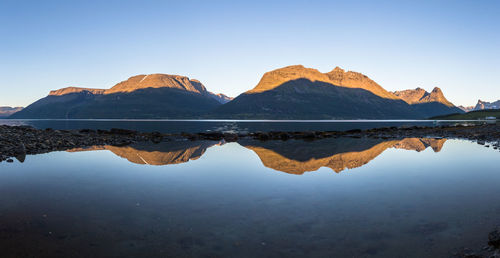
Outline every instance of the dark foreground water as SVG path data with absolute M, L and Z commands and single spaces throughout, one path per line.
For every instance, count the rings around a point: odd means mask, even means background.
M 486 122 L 468 121 L 441 121 L 419 120 L 104 120 L 94 120 L 90 119 L 74 120 L 25 120 L 21 119 L 17 120 L 0 119 L 0 125 L 26 125 L 41 129 L 50 128 L 62 130 L 77 129 L 97 129 L 108 130 L 112 128 L 118 128 L 148 132 L 158 131 L 164 133 L 179 133 L 183 132 L 192 133 L 211 131 L 234 132 L 281 131 L 344 131 L 354 129 L 367 129 L 384 127 L 417 126 L 433 126 L 470 123 L 484 123 Z
M 341 138 L 309 142 L 292 140 L 260 142 L 251 140 L 229 143 L 207 141 L 191 142 L 167 142 L 153 145 L 145 144 L 123 147 L 104 146 L 31 156 L 23 162 L 0 163 L 0 248 L 2 257 L 42 256 L 81 257 L 448 257 L 464 247 L 479 249 L 486 245 L 488 233 L 500 222 L 500 152 L 474 143 L 458 140 L 412 138 L 399 141 Z

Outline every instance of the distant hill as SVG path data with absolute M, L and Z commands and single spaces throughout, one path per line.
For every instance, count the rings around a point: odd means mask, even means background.
M 466 113 L 456 114 L 451 114 L 449 115 L 432 117 L 432 119 L 441 120 L 471 120 L 484 119 L 487 117 L 495 117 L 500 120 L 500 109 L 490 109 L 488 110 L 481 110 L 471 111 Z
M 161 74 L 152 74 L 134 76 L 125 81 L 119 83 L 109 89 L 93 89 L 72 87 L 51 91 L 48 96 L 39 100 L 10 117 L 15 118 L 61 118 L 65 119 L 74 118 L 147 118 L 155 119 L 164 118 L 197 118 L 222 104 L 221 97 L 206 90 L 202 83 L 184 76 Z
M 437 115 L 463 112 L 445 99 L 441 91 L 437 88 L 431 93 L 423 92 L 418 101 L 411 101 L 388 91 L 366 76 L 360 73 L 350 71 L 346 72 L 338 67 L 327 73 L 322 73 L 315 69 L 307 68 L 300 65 L 286 67 L 265 73 L 255 88 L 240 95 L 230 102 L 217 108 L 211 115 L 222 118 L 257 119 L 406 119 L 425 118 Z M 412 95 L 410 91 L 405 92 Z
M 216 94 L 211 92 L 209 92 L 213 98 L 222 104 L 224 104 L 232 100 L 233 100 L 233 98 L 221 93 Z
M 457 107 L 460 108 L 462 111 L 467 112 L 472 111 L 474 110 L 474 106 L 464 106 L 461 105 Z
M 477 104 L 474 106 L 469 106 L 465 107 L 463 106 L 459 106 L 459 108 L 466 112 L 474 111 L 476 110 L 495 109 L 500 109 L 500 100 L 493 102 L 488 102 L 480 100 L 478 100 Z
M 22 107 L 15 107 L 1 106 L 0 109 L 0 118 L 4 118 L 8 117 L 13 114 L 22 110 L 24 108 Z
M 478 100 L 478 102 L 474 108 L 473 110 L 477 110 L 494 109 L 500 109 L 500 100 L 493 102 L 489 102 Z

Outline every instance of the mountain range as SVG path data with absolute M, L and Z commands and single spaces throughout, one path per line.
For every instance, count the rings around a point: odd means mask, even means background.
M 184 76 L 161 74 L 151 74 L 134 76 L 113 86 L 109 89 L 98 89 L 71 87 L 51 91 L 48 96 L 39 100 L 11 116 L 11 118 L 57 118 L 61 119 L 80 118 L 185 118 L 196 117 L 230 100 L 230 98 L 222 94 L 215 94 L 206 90 L 202 83 Z
M 0 118 L 4 118 L 8 117 L 17 112 L 21 111 L 24 108 L 20 107 L 15 107 L 1 106 L 0 109 Z
M 108 89 L 101 89 L 70 87 L 51 91 L 48 96 L 39 100 L 11 116 L 11 118 L 61 118 L 65 119 L 78 118 L 140 118 L 157 119 L 162 118 L 187 119 L 203 118 L 240 119 L 415 119 L 463 112 L 446 99 L 440 88 L 435 88 L 430 92 L 420 89 L 390 92 L 363 74 L 344 70 L 338 67 L 327 73 L 299 65 L 282 68 L 265 73 L 258 84 L 252 89 L 233 99 L 223 94 L 209 92 L 201 82 L 184 76 L 161 74 L 137 75 L 119 83 Z
M 232 118 L 249 119 L 253 118 L 270 119 L 404 119 L 427 118 L 441 114 L 462 113 L 463 111 L 456 107 L 446 99 L 440 89 L 436 88 L 430 93 L 421 89 L 409 90 L 398 92 L 389 92 L 368 77 L 360 73 L 350 71 L 346 72 L 338 67 L 327 73 L 322 73 L 315 69 L 307 68 L 300 65 L 281 68 L 264 74 L 262 78 L 255 88 L 240 95 L 233 100 L 215 110 L 215 116 Z
M 476 105 L 477 106 L 470 106 L 466 107 L 460 106 L 458 107 L 460 108 L 466 112 L 473 111 L 481 110 L 496 109 L 500 109 L 500 100 L 493 102 L 488 102 L 480 100 L 479 99 Z

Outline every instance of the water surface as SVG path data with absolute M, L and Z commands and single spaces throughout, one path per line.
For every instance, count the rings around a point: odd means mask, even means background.
M 232 143 L 213 141 L 184 141 L 155 144 L 138 144 L 124 147 L 102 146 L 30 156 L 24 162 L 0 163 L 0 247 L 4 256 L 35 256 L 175 257 L 447 257 L 463 247 L 480 249 L 487 243 L 487 235 L 500 221 L 500 174 L 498 170 L 500 152 L 467 141 L 423 138 L 395 140 L 339 138 L 314 141 L 258 141 L 248 140 Z

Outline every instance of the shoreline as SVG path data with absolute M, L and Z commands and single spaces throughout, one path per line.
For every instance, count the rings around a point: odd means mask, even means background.
M 357 129 L 345 131 L 332 131 L 264 132 L 240 133 L 216 132 L 182 133 L 177 134 L 154 132 L 142 132 L 124 129 L 96 130 L 89 129 L 71 130 L 38 129 L 27 126 L 14 126 L 0 125 L 0 162 L 5 161 L 11 162 L 14 157 L 23 162 L 26 155 L 40 154 L 55 151 L 63 151 L 68 149 L 104 145 L 124 146 L 139 142 L 150 142 L 155 143 L 182 140 L 223 140 L 227 142 L 232 142 L 242 139 L 252 139 L 264 141 L 271 140 L 285 141 L 291 139 L 313 140 L 342 137 L 363 138 L 397 139 L 421 137 L 459 139 L 475 141 L 479 144 L 496 149 L 500 149 L 500 124 L 484 124 L 467 126 L 461 125 L 429 127 L 412 126 L 408 127 L 388 127 L 363 130 Z

